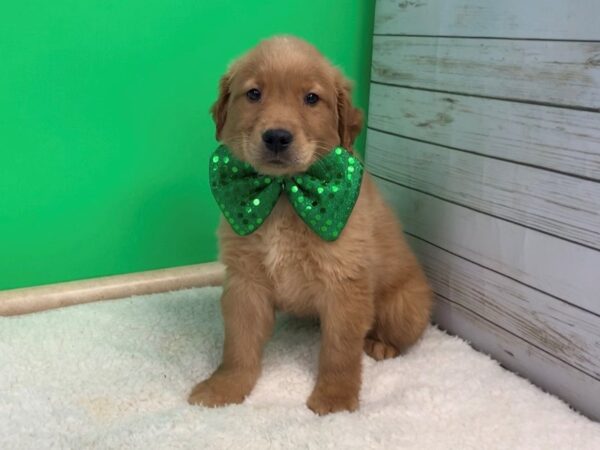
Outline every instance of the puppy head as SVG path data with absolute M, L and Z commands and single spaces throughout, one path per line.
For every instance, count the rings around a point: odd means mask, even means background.
M 310 44 L 293 37 L 276 37 L 265 41 L 235 62 L 220 81 L 219 97 L 211 109 L 216 126 L 216 135 L 218 140 L 229 147 L 237 157 L 249 163 L 261 173 L 276 175 L 290 174 L 304 171 L 314 162 L 338 145 L 350 149 L 362 126 L 362 113 L 351 104 L 351 87 L 349 81 Z

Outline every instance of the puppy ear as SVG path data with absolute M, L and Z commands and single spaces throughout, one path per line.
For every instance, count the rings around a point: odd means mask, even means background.
M 227 73 L 220 79 L 219 86 L 219 94 L 218 98 L 211 108 L 211 113 L 216 126 L 216 139 L 220 141 L 220 135 L 225 123 L 227 116 L 227 112 L 230 95 L 231 74 Z
M 336 88 L 337 92 L 338 124 L 338 130 L 341 146 L 350 150 L 354 142 L 362 127 L 363 119 L 362 111 L 352 105 L 351 94 L 351 83 L 341 75 L 339 75 Z

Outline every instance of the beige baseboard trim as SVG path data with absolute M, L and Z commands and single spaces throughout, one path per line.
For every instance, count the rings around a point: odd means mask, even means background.
M 224 266 L 219 263 L 200 264 L 121 275 L 112 276 L 26 288 L 0 291 L 0 316 L 8 316 L 35 312 L 55 308 L 103 300 L 114 299 L 140 295 L 164 292 L 188 288 L 221 285 L 224 277 Z

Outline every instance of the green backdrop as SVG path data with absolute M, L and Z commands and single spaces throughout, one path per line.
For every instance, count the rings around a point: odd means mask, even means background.
M 218 215 L 206 182 L 206 159 L 215 146 L 213 124 L 207 111 L 216 96 L 218 79 L 233 58 L 254 45 L 260 39 L 278 33 L 296 34 L 314 43 L 357 82 L 356 102 L 366 108 L 374 2 L 370 0 L 236 0 L 224 1 L 176 0 L 58 0 L 51 2 L 25 0 L 4 5 L 0 19 L 0 289 L 20 287 L 210 261 L 216 259 L 215 229 Z

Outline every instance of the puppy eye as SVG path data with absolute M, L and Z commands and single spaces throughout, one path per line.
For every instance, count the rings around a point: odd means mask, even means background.
M 261 96 L 261 91 L 258 89 L 254 88 L 247 91 L 246 95 L 248 99 L 252 102 L 257 102 L 260 100 Z
M 308 93 L 305 97 L 304 100 L 307 105 L 312 105 L 316 104 L 319 100 L 319 96 L 317 94 L 310 92 L 312 93 Z

